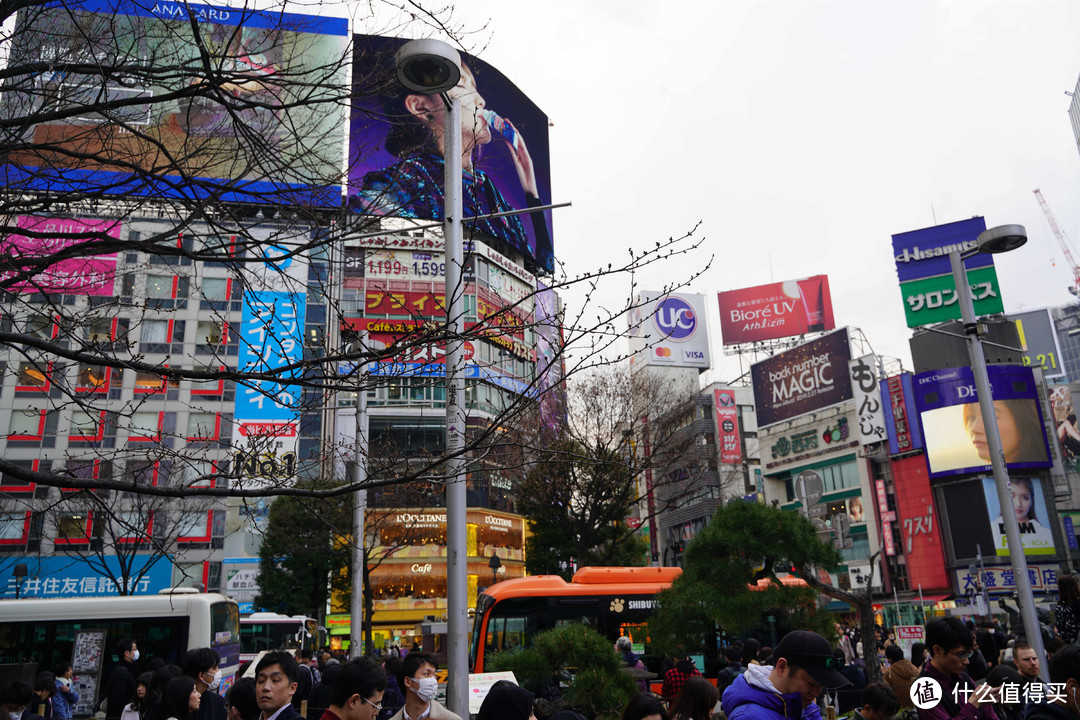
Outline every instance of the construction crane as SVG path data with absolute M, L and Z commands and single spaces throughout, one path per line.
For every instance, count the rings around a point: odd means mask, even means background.
M 1040 189 L 1034 189 L 1034 193 L 1051 228 L 1059 244 L 1073 274 L 1073 285 L 1067 288 L 1072 295 L 1080 297 L 1080 268 L 1075 259 L 1072 244 L 1065 232 L 1061 229 L 1048 205 L 1042 195 Z

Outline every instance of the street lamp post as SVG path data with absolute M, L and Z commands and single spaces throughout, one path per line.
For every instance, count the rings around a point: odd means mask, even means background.
M 1046 658 L 1018 522 L 1013 511 L 1009 477 L 1004 457 L 983 347 L 979 334 L 970 287 L 962 261 L 978 253 L 999 254 L 1018 248 L 1027 242 L 1026 229 L 1020 225 L 1004 225 L 984 231 L 978 236 L 976 249 L 965 251 L 953 251 L 949 255 L 975 383 L 996 487 L 1019 601 L 1022 620 L 1029 644 L 1034 648 L 1039 658 Z M 1041 663 L 1040 674 L 1044 680 L 1049 681 L 1045 663 Z
M 26 563 L 18 563 L 14 566 L 13 575 L 15 579 L 15 598 L 18 599 L 21 597 L 21 591 L 23 583 L 28 574 L 28 568 Z
M 395 61 L 398 80 L 408 89 L 424 95 L 440 94 L 445 106 L 443 141 L 444 169 L 444 234 L 446 267 L 444 293 L 447 316 L 447 334 L 445 365 L 446 412 L 447 594 L 447 661 L 448 677 L 447 696 L 449 708 L 461 717 L 468 717 L 468 672 L 466 514 L 466 490 L 463 452 L 465 440 L 464 378 L 461 371 L 463 352 L 463 251 L 461 221 L 462 217 L 462 144 L 460 100 L 448 92 L 458 84 L 461 74 L 460 54 L 444 42 L 432 39 L 408 41 L 398 50 Z

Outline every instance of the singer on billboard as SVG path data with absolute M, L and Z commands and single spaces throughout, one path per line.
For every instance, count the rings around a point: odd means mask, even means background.
M 398 92 L 391 91 L 382 97 L 383 110 L 392 123 L 384 142 L 386 151 L 400 160 L 389 167 L 364 174 L 358 200 L 363 210 L 377 214 L 417 218 L 441 219 L 443 211 L 444 143 L 444 103 L 438 95 L 419 95 L 402 88 Z M 523 138 L 510 121 L 487 109 L 470 68 L 463 61 L 461 81 L 449 92 L 460 99 L 462 124 L 463 210 L 465 218 L 513 210 L 491 178 L 476 166 L 485 145 L 492 143 L 494 133 L 509 149 L 528 207 L 539 207 L 541 203 L 533 161 Z M 536 247 L 550 247 L 551 241 L 544 213 L 529 213 L 536 241 L 532 244 L 519 215 L 469 222 L 471 228 L 506 241 L 517 250 L 536 256 Z
M 1047 459 L 1041 424 L 1037 408 L 1033 401 L 1026 399 L 994 400 L 1002 449 L 1006 463 L 1040 462 Z M 963 415 L 964 425 L 979 458 L 985 461 L 991 462 L 981 413 L 977 402 L 963 405 Z

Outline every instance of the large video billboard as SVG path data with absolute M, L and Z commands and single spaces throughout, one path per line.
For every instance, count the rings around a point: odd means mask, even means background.
M 463 210 L 465 229 L 496 238 L 531 261 L 542 274 L 554 270 L 551 210 L 468 221 L 476 217 L 551 204 L 547 116 L 509 80 L 489 64 L 463 53 L 463 78 L 454 92 L 461 98 L 463 157 Z M 394 55 L 406 39 L 359 35 L 354 37 L 354 86 L 357 92 L 352 111 L 350 134 L 349 206 L 354 210 L 372 214 L 432 220 L 443 219 L 444 166 L 442 147 L 444 104 L 438 96 L 421 96 L 407 90 L 396 80 Z
M 978 401 L 978 395 L 970 368 L 962 367 L 925 372 L 914 376 L 915 403 L 920 415 L 931 478 L 988 471 L 990 467 L 990 456 Z M 1051 463 L 1038 402 L 1038 391 L 1031 368 L 1018 366 L 990 365 L 988 369 L 1003 451 L 1008 467 L 1012 469 L 1047 468 Z
M 895 258 L 908 327 L 914 327 L 960 319 L 961 315 L 949 255 L 954 250 L 964 251 L 976 248 L 978 235 L 986 229 L 984 217 L 976 217 L 966 220 L 892 235 Z M 991 254 L 976 254 L 963 261 L 971 289 L 976 315 L 981 315 L 1004 312 L 1000 289 Z
M 665 294 L 647 291 L 641 293 L 635 301 L 636 306 L 630 314 L 628 331 L 631 353 L 641 353 L 646 365 L 676 367 L 694 367 L 702 369 L 710 367 L 710 352 L 705 312 L 704 295 L 689 293 L 673 293 Z
M 819 275 L 811 277 L 717 293 L 724 347 L 836 329 L 827 275 Z
M 26 234 L 14 234 L 0 238 L 0 254 L 10 259 L 4 264 L 17 269 L 0 271 L 0 278 L 7 279 L 26 273 L 26 279 L 12 284 L 10 290 L 23 293 L 72 294 L 99 296 L 110 296 L 114 294 L 117 256 L 115 252 L 100 255 L 57 260 L 38 272 L 31 273 L 31 269 L 43 258 L 56 257 L 68 248 L 86 243 L 99 243 L 100 239 L 75 239 L 81 236 L 92 238 L 95 233 L 102 238 L 120 239 L 121 224 L 114 220 L 100 220 L 50 217 L 18 216 L 15 225 Z M 20 267 L 19 257 L 27 259 L 27 265 Z
M 2 181 L 10 189 L 192 198 L 219 191 L 226 200 L 339 203 L 345 114 L 338 101 L 346 79 L 347 21 L 343 19 L 171 1 L 145 3 L 134 0 L 68 0 L 21 10 L 12 42 L 0 115 L 23 134 L 16 143 L 7 139 Z
M 765 427 L 810 412 L 848 400 L 853 397 L 848 364 L 851 358 L 847 327 L 803 344 L 753 365 L 751 370 L 759 427 Z

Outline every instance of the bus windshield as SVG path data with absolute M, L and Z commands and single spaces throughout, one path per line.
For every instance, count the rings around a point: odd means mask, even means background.
M 240 620 L 241 661 L 252 660 L 259 652 L 266 651 L 301 648 L 316 651 L 320 637 L 318 622 L 310 617 L 296 616 L 292 617 L 270 613 L 258 613 Z

